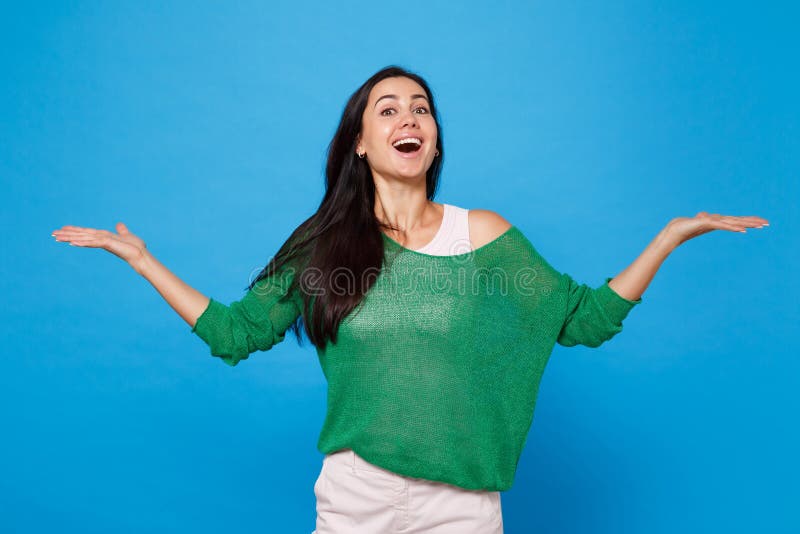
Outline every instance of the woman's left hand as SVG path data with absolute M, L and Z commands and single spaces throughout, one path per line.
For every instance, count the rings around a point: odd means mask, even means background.
M 745 228 L 761 228 L 768 225 L 768 221 L 762 217 L 754 216 L 729 216 L 717 214 L 712 214 L 702 211 L 693 217 L 678 217 L 670 221 L 667 226 L 667 232 L 675 243 L 675 247 L 690 239 L 714 230 L 725 230 L 739 232 L 745 232 Z

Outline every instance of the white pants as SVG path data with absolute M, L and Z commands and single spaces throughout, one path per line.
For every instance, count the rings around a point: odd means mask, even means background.
M 391 472 L 366 461 L 349 448 L 325 456 L 320 474 L 314 487 L 317 503 L 316 529 L 313 534 L 503 534 L 503 526 L 500 493 L 465 489 L 449 484 L 404 476 Z

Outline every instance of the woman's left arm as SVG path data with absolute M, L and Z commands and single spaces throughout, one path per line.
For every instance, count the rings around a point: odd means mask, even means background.
M 655 274 L 668 255 L 678 246 L 690 239 L 714 230 L 725 230 L 745 233 L 745 228 L 761 228 L 768 225 L 768 221 L 762 217 L 754 216 L 729 216 L 699 212 L 695 217 L 679 217 L 672 220 L 656 236 L 640 255 L 626 268 L 619 274 L 608 282 L 609 287 L 621 296 L 630 300 L 636 300 L 640 298 L 652 280 Z

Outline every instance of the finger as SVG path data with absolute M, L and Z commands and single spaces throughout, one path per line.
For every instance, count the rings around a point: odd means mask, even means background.
M 73 246 L 86 247 L 98 248 L 99 246 L 96 242 L 89 240 L 71 240 L 73 241 L 69 241 L 69 245 Z
M 72 231 L 67 232 L 60 232 L 53 235 L 57 241 L 63 241 L 72 240 L 78 238 L 83 238 L 90 237 L 91 234 L 84 232 Z
M 768 224 L 767 220 L 759 217 L 749 216 L 726 216 L 722 218 L 727 222 L 748 227 L 760 227 Z
M 105 240 L 109 239 L 99 233 L 71 231 L 69 232 L 60 233 L 54 236 L 56 242 L 70 242 L 90 240 L 93 241 Z
M 53 235 L 69 235 L 78 233 L 82 233 L 85 231 L 82 229 L 69 228 L 67 229 L 62 229 L 53 231 Z
M 56 241 L 68 241 L 77 237 L 79 237 L 83 235 L 84 234 L 74 233 L 65 233 L 61 232 L 63 233 L 54 233 L 53 236 L 54 237 Z
M 721 220 L 712 221 L 711 226 L 715 229 L 727 230 L 731 231 L 740 232 L 745 232 L 745 227 L 741 225 Z
M 731 216 L 723 216 L 718 220 L 722 223 L 730 225 L 743 226 L 747 223 L 737 217 Z
M 91 236 L 106 235 L 102 233 L 105 232 L 108 234 L 108 232 L 100 230 L 89 228 L 79 228 L 81 229 L 59 231 L 55 235 L 62 236 Z
M 753 216 L 748 216 L 746 217 L 740 217 L 741 220 L 745 221 L 753 227 L 757 227 L 768 226 L 769 224 L 768 220 L 761 217 Z
M 97 247 L 95 248 L 103 247 L 104 243 L 103 240 L 95 238 L 84 238 L 82 239 L 75 239 L 70 241 L 70 245 L 89 247 Z
M 89 227 L 82 227 L 71 225 L 66 225 L 61 228 L 53 231 L 52 234 L 56 234 L 68 232 L 77 232 L 96 233 L 104 231 Z
M 78 234 L 59 236 L 55 239 L 62 241 L 81 241 L 94 240 L 97 238 L 91 235 L 79 233 Z
M 64 231 L 73 231 L 75 230 L 84 231 L 90 228 L 85 227 L 82 227 L 71 225 L 64 225 L 66 226 L 62 226 L 59 230 Z
M 727 219 L 743 221 L 758 222 L 767 222 L 767 220 L 761 217 L 753 216 L 733 216 L 727 215 L 729 216 L 723 216 L 723 219 Z

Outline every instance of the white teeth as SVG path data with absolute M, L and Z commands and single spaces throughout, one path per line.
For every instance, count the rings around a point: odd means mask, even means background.
M 413 138 L 407 138 L 401 139 L 394 143 L 393 145 L 394 147 L 407 143 L 414 143 L 418 145 L 421 145 L 422 143 L 420 139 L 411 137 Z

